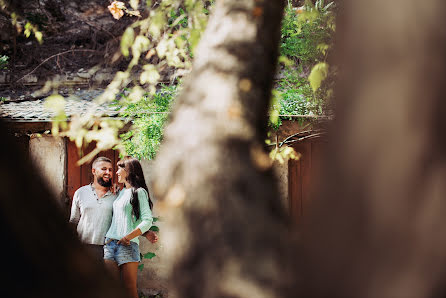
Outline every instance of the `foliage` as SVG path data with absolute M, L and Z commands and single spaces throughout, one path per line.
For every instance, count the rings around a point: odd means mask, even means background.
M 277 160 L 280 164 L 284 164 L 285 160 L 289 159 L 288 158 L 296 160 L 300 159 L 301 155 L 301 153 L 295 151 L 294 148 L 284 145 L 285 146 L 278 147 L 278 146 L 273 149 L 269 154 L 270 158 L 274 161 Z
M 9 58 L 8 56 L 4 55 L 0 55 L 0 70 L 2 69 L 6 69 L 7 67 L 8 62 Z
M 139 17 L 125 31 L 121 38 L 120 46 L 122 55 L 128 63 L 127 68 L 118 72 L 103 94 L 96 100 L 100 103 L 113 101 L 122 90 L 126 90 L 126 96 L 117 104 L 123 111 L 121 116 L 132 119 L 132 130 L 121 135 L 122 147 L 127 154 L 140 158 L 154 159 L 162 138 L 164 124 L 168 116 L 169 107 L 176 94 L 176 87 L 160 84 L 163 69 L 173 69 L 173 78 L 190 70 L 194 49 L 206 25 L 212 1 L 196 0 L 151 2 L 141 3 L 135 0 L 127 3 L 114 0 L 108 8 L 116 20 L 126 17 Z M 280 49 L 282 57 L 281 61 L 293 61 L 294 65 L 284 64 L 282 77 L 275 85 L 270 122 L 277 127 L 281 124 L 279 115 L 318 115 L 324 113 L 324 105 L 327 101 L 331 92 L 324 82 L 333 73 L 326 61 L 333 42 L 332 37 L 334 30 L 334 6 L 332 2 L 325 5 L 324 0 L 318 0 L 314 5 L 309 1 L 302 7 L 296 9 L 290 5 L 286 8 L 282 30 L 282 38 Z M 87 132 L 94 128 L 98 121 L 91 121 L 91 114 L 72 119 L 67 130 L 62 129 L 64 135 L 68 136 L 79 145 L 83 142 L 98 141 L 95 137 L 109 139 L 108 145 L 113 146 L 119 143 L 117 133 L 109 130 L 112 135 L 108 137 L 98 134 L 88 136 Z
M 151 259 L 157 256 L 156 255 L 154 252 L 148 252 L 144 254 L 140 253 L 140 256 L 141 260 L 146 259 Z M 152 225 L 149 230 L 155 232 L 159 232 L 159 227 L 157 226 Z M 144 264 L 142 263 L 138 265 L 138 270 L 142 271 L 144 268 Z M 160 220 L 159 217 L 153 217 L 153 221 L 154 223 Z
M 288 115 L 321 115 L 327 98 L 327 92 L 320 88 L 322 82 L 328 75 L 328 65 L 325 61 L 331 48 L 334 24 L 333 2 L 325 5 L 323 1 L 317 1 L 314 6 L 309 3 L 302 8 L 296 9 L 289 5 L 286 9 L 282 29 L 281 52 L 285 66 L 282 72 L 283 77 L 278 81 L 273 91 L 272 108 L 270 116 L 270 125 L 277 128 L 281 125 L 281 119 Z M 153 159 L 162 139 L 162 131 L 167 115 L 163 114 L 141 114 L 134 119 L 134 129 L 122 136 L 127 154 L 143 158 Z M 126 107 L 128 113 L 122 116 L 129 116 L 133 113 L 146 110 L 154 112 L 159 111 L 168 112 L 167 106 L 172 100 L 175 95 L 167 86 L 162 86 L 164 90 L 153 97 L 154 102 L 160 100 L 160 95 L 163 94 L 168 97 L 165 106 L 157 104 L 158 110 L 151 110 L 147 95 L 141 100 Z M 169 11 L 167 21 L 168 27 L 177 30 L 182 30 L 188 27 L 188 18 L 183 7 Z M 145 72 L 141 77 L 142 82 L 156 83 L 159 78 L 156 68 L 152 65 L 145 65 Z M 124 34 L 123 39 L 135 40 L 132 30 L 130 33 Z M 316 66 L 308 77 L 309 69 Z M 123 53 L 130 54 L 130 49 L 126 52 L 124 47 Z M 289 61 L 295 62 L 291 67 Z M 192 50 L 188 49 L 191 58 Z
M 318 1 L 314 7 L 309 2 L 303 7 L 297 9 L 289 5 L 286 7 L 284 17 L 282 22 L 280 51 L 282 55 L 286 56 L 300 64 L 307 65 L 311 65 L 318 61 L 323 61 L 326 57 L 328 48 L 332 42 L 332 38 L 334 30 L 334 17 L 332 8 L 334 3 L 332 2 L 323 7 L 324 1 Z
M 123 101 L 118 104 L 125 110 L 122 116 L 134 118 L 132 131 L 121 136 L 123 140 L 122 146 L 118 137 L 118 131 L 109 130 L 110 136 L 96 134 L 87 139 L 87 131 L 91 131 L 98 121 L 91 121 L 91 114 L 71 119 L 68 128 L 60 133 L 71 138 L 79 146 L 82 142 L 101 141 L 94 137 L 110 139 L 109 148 L 117 145 L 128 154 L 141 158 L 153 159 L 162 137 L 162 127 L 167 117 L 168 103 L 172 98 L 173 93 L 165 98 L 166 92 L 157 93 L 157 89 L 162 79 L 162 70 L 175 70 L 173 77 L 179 77 L 190 69 L 194 50 L 206 25 L 209 12 L 208 8 L 211 2 L 203 0 L 165 1 L 159 2 L 131 0 L 127 3 L 116 1 L 112 2 L 108 7 L 113 17 L 117 20 L 126 17 L 139 17 L 132 24 L 128 26 L 121 38 L 120 46 L 122 55 L 127 61 L 127 68 L 118 72 L 102 94 L 96 100 L 99 104 L 115 101 L 118 94 L 124 90 L 128 91 Z
M 132 119 L 132 129 L 128 132 L 121 135 L 126 154 L 139 158 L 153 159 L 163 138 L 163 128 L 168 116 L 171 104 L 177 93 L 177 85 L 168 86 L 162 84 L 160 90 L 153 95 L 146 94 L 140 99 L 136 101 L 127 100 L 117 103 L 123 110 L 121 116 Z
M 281 123 L 281 118 L 286 118 L 286 115 L 319 115 L 323 114 L 332 94 L 332 83 L 335 72 L 334 68 L 329 69 L 327 59 L 333 44 L 333 37 L 335 29 L 335 9 L 333 1 L 327 4 L 322 0 L 318 0 L 314 5 L 309 0 L 303 7 L 295 8 L 289 3 L 286 9 L 282 23 L 280 51 L 283 61 L 292 61 L 294 65 L 285 64 L 282 70 L 282 77 L 276 84 L 276 95 L 278 99 L 273 100 L 271 115 L 283 115 L 280 117 L 270 117 L 270 125 L 277 129 Z
M 41 31 L 39 31 L 39 29 L 38 25 L 33 24 L 33 23 L 25 18 L 22 17 L 15 13 L 11 13 L 12 23 L 15 28 L 16 28 L 17 32 L 22 33 L 22 31 L 26 38 L 28 38 L 33 34 L 37 41 L 41 44 L 43 43 L 43 35 Z

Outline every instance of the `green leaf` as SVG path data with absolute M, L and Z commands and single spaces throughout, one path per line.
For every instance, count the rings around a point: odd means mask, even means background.
M 156 255 L 156 254 L 152 252 L 149 252 L 143 255 L 144 260 L 145 259 L 151 259 L 155 257 Z
M 167 24 L 167 20 L 165 15 L 163 11 L 158 11 L 154 12 L 151 12 L 152 20 L 150 24 L 149 25 L 149 33 L 156 39 L 158 39 L 161 34 L 161 29 Z
M 55 114 L 58 115 L 64 114 L 65 102 L 65 101 L 64 97 L 58 94 L 54 94 L 46 98 L 45 100 L 44 107 L 50 110 Z
M 121 47 L 121 51 L 124 56 L 127 57 L 129 56 L 129 49 L 133 43 L 134 41 L 135 36 L 133 28 L 129 27 L 128 27 L 122 36 L 120 45 Z
M 327 51 L 330 47 L 328 44 L 322 43 L 317 45 L 317 49 L 323 53 L 325 55 Z
M 328 73 L 328 64 L 323 62 L 324 63 L 319 63 L 314 66 L 308 78 L 309 81 L 314 93 L 321 85 L 321 82 L 327 77 Z
M 270 120 L 271 123 L 275 125 L 278 123 L 279 119 L 279 111 L 275 110 L 271 111 L 269 120 Z
M 135 40 L 132 46 L 132 52 L 134 57 L 139 57 L 141 54 L 142 53 L 148 50 L 150 46 L 150 41 L 147 37 L 140 35 L 138 35 L 135 39 Z
M 153 217 L 153 222 L 155 222 L 159 221 L 159 217 Z
M 144 263 L 143 265 L 142 263 L 138 265 L 138 270 L 141 271 L 144 269 Z
M 281 62 L 284 66 L 289 67 L 294 65 L 294 62 L 286 56 L 282 55 L 278 57 L 280 58 L 278 60 L 280 64 Z
M 131 5 L 132 9 L 137 10 L 139 5 L 139 0 L 131 0 L 129 1 L 130 3 L 130 7 Z
M 151 226 L 149 229 L 150 231 L 159 232 L 159 227 L 157 226 Z
M 146 83 L 152 84 L 156 84 L 160 78 L 160 75 L 158 71 L 154 65 L 148 64 L 143 67 L 144 69 L 140 76 L 140 81 L 142 85 Z
M 37 31 L 34 33 L 36 40 L 40 43 L 38 44 L 42 44 L 43 40 L 43 36 L 42 32 L 38 31 Z
M 191 31 L 189 40 L 191 47 L 192 52 L 193 52 L 195 48 L 198 44 L 201 36 L 201 30 L 193 29 Z

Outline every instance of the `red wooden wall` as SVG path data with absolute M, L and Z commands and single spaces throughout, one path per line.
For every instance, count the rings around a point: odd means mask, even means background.
M 117 150 L 110 150 L 104 151 L 95 156 L 91 161 L 80 166 L 76 165 L 77 161 L 83 156 L 87 154 L 92 151 L 95 147 L 95 143 L 90 143 L 87 147 L 83 147 L 80 151 L 76 146 L 74 142 L 67 141 L 67 194 L 71 200 L 72 199 L 75 191 L 80 187 L 88 184 L 92 182 L 92 178 L 91 165 L 94 159 L 99 156 L 103 156 L 107 157 L 111 159 L 113 164 L 113 182 L 116 183 L 116 164 L 119 159 L 119 154 Z
M 289 208 L 292 219 L 298 224 L 307 211 L 310 206 L 311 200 L 311 192 L 313 188 L 318 187 L 318 183 L 319 169 L 321 161 L 323 148 L 326 146 L 325 140 L 321 138 L 314 138 L 295 143 L 291 146 L 302 155 L 299 160 L 294 160 L 290 159 L 288 163 L 288 186 Z

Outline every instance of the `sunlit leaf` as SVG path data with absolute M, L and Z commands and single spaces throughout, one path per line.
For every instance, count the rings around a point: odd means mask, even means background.
M 317 49 L 323 53 L 325 55 L 327 51 L 330 47 L 328 44 L 322 43 L 317 45 Z
M 43 42 L 43 36 L 42 32 L 38 31 L 37 30 L 34 34 L 36 39 L 39 43 L 40 44 L 44 43 Z
M 328 68 L 329 68 L 328 64 L 323 62 L 324 63 L 319 63 L 314 66 L 308 78 L 309 81 L 314 93 L 319 87 L 320 87 L 323 80 L 327 77 L 328 73 Z
M 135 37 L 134 31 L 133 28 L 129 27 L 128 27 L 122 36 L 120 44 L 121 48 L 121 51 L 124 56 L 127 57 L 129 56 L 129 49 L 132 45 L 134 41 Z
M 133 87 L 128 97 L 129 97 L 130 101 L 135 102 L 140 101 L 143 96 L 145 92 L 143 88 L 139 86 L 134 86 L 136 87 Z
M 201 36 L 201 31 L 196 29 L 192 29 L 190 35 L 190 37 L 189 42 L 191 46 L 191 50 L 193 51 L 198 44 L 199 41 Z
M 156 48 L 157 53 L 158 57 L 162 59 L 163 58 L 166 56 L 167 50 L 167 41 L 166 39 L 162 39 L 158 44 Z
M 280 55 L 278 61 L 279 59 L 279 63 L 281 63 L 287 67 L 294 65 L 294 62 L 286 56 L 282 55 Z
M 140 53 L 147 51 L 150 45 L 150 41 L 147 37 L 139 35 L 135 38 L 135 40 L 132 46 L 132 53 L 134 57 L 138 57 L 142 54 Z
M 161 35 L 161 30 L 167 22 L 164 12 L 160 11 L 157 11 L 152 14 L 152 20 L 150 24 L 149 25 L 149 31 L 152 36 L 156 39 Z
M 132 8 L 132 9 L 137 10 L 139 5 L 139 0 L 130 0 L 129 3 Z
M 57 94 L 47 97 L 44 104 L 45 108 L 46 108 L 53 112 L 56 116 L 65 115 L 64 108 L 65 110 L 65 101 L 64 97 L 58 94 Z
M 141 74 L 140 79 L 140 83 L 143 84 L 149 83 L 150 84 L 156 84 L 160 78 L 160 75 L 158 71 L 154 65 L 149 64 L 144 66 L 144 70 Z

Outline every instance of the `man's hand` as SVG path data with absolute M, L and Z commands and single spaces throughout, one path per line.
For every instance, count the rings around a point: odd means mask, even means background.
M 154 232 L 150 230 L 143 234 L 145 235 L 142 235 L 152 243 L 156 243 L 158 240 L 158 235 Z

